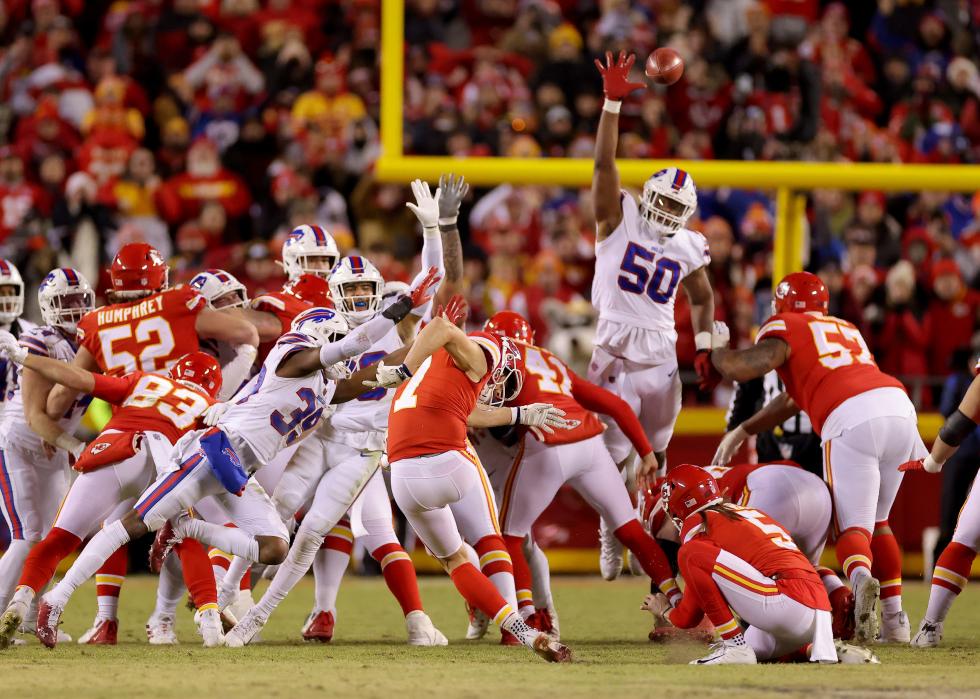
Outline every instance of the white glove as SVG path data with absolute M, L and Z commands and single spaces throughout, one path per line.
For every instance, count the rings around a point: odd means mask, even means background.
M 393 388 L 399 386 L 405 381 L 411 378 L 412 374 L 406 365 L 402 364 L 397 366 L 387 365 L 380 361 L 377 366 L 376 377 L 376 381 L 366 380 L 362 382 L 365 386 L 375 388 L 379 387 L 388 388 Z
M 417 205 L 410 202 L 406 204 L 413 212 L 421 223 L 424 229 L 434 229 L 438 227 L 439 215 L 439 201 L 441 194 L 441 190 L 437 188 L 435 196 L 432 195 L 428 184 L 419 178 L 412 182 L 412 189 Z
M 16 364 L 23 364 L 28 355 L 28 351 L 20 345 L 15 337 L 9 332 L 4 330 L 0 330 L 0 352 Z
M 217 425 L 220 419 L 230 408 L 232 404 L 229 402 L 217 402 L 212 405 L 204 412 L 202 417 L 204 424 L 210 427 L 213 427 Z
M 722 321 L 713 321 L 711 349 L 716 349 L 727 348 L 730 343 L 730 330 L 726 323 Z
M 749 436 L 745 429 L 741 425 L 733 430 L 725 434 L 718 447 L 711 461 L 712 465 L 726 465 Z
M 513 424 L 537 427 L 550 434 L 554 434 L 554 428 L 567 430 L 572 429 L 581 423 L 576 420 L 566 420 L 564 411 L 550 404 L 544 403 L 535 403 L 513 408 Z

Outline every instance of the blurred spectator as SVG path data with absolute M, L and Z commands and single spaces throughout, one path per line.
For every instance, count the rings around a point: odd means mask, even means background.
M 959 267 L 953 260 L 943 259 L 932 265 L 932 289 L 934 296 L 925 315 L 925 331 L 928 338 L 929 373 L 939 377 L 955 369 L 951 362 L 956 351 L 969 347 L 978 324 L 978 312 L 980 308 L 980 293 L 965 286 Z
M 927 351 L 930 339 L 927 334 L 921 311 L 916 302 L 916 275 L 912 264 L 904 260 L 896 264 L 888 273 L 885 280 L 885 309 L 879 326 L 872 335 L 875 346 L 875 355 L 880 368 L 887 373 L 918 379 L 926 375 L 928 366 Z M 914 386 L 915 398 L 922 400 L 921 386 Z
M 206 138 L 200 138 L 193 143 L 188 151 L 186 172 L 174 176 L 165 181 L 156 192 L 157 205 L 163 218 L 171 225 L 179 224 L 198 215 L 202 204 L 207 201 L 216 201 L 224 207 L 228 217 L 237 218 L 245 214 L 251 202 L 251 195 L 245 183 L 238 175 L 222 167 L 216 145 Z

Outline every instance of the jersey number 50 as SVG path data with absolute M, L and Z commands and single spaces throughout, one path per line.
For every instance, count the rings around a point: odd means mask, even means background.
M 624 291 L 635 294 L 645 293 L 653 301 L 660 304 L 667 303 L 673 296 L 681 276 L 680 264 L 674 260 L 664 257 L 656 258 L 653 252 L 635 243 L 630 243 L 625 252 L 621 265 L 622 274 L 618 277 L 618 285 Z M 653 263 L 653 271 L 652 276 L 648 265 L 643 263 Z

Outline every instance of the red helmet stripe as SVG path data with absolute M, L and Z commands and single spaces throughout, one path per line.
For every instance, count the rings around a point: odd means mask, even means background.
M 676 190 L 680 190 L 683 186 L 687 179 L 687 173 L 681 169 L 677 169 L 672 183 L 672 189 Z
M 73 286 L 77 286 L 79 283 L 78 277 L 75 271 L 71 268 L 61 268 L 66 277 L 69 285 Z

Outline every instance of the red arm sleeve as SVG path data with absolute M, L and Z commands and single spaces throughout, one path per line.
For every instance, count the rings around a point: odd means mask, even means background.
M 125 399 L 130 392 L 139 375 L 138 371 L 121 377 L 114 377 L 101 374 L 95 374 L 94 379 L 95 383 L 92 391 L 92 395 L 114 405 L 120 405 Z
M 704 617 L 704 613 L 699 604 L 698 597 L 693 591 L 689 591 L 683 597 L 679 605 L 667 612 L 666 616 L 669 622 L 676 627 L 682 629 L 689 629 L 698 625 Z
M 570 372 L 572 379 L 572 394 L 576 401 L 588 410 L 611 416 L 636 449 L 641 458 L 647 455 L 653 451 L 640 423 L 626 402 L 614 394 Z

